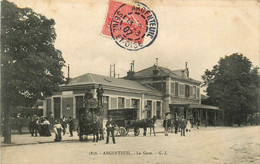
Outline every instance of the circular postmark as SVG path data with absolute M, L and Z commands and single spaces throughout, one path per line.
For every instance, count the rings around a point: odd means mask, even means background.
M 132 5 L 124 4 L 119 7 L 115 12 L 111 20 L 110 27 L 111 35 L 114 40 L 115 40 L 116 44 L 125 49 L 132 51 L 136 51 L 144 48 L 147 47 L 153 43 L 157 36 L 158 32 L 158 22 L 156 16 L 153 11 L 148 8 L 147 6 L 141 3 L 137 2 Z

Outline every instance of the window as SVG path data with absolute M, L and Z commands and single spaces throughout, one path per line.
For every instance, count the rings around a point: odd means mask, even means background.
M 126 99 L 126 108 L 130 108 L 130 99 Z
M 125 100 L 125 98 L 119 97 L 118 98 L 118 109 L 124 108 Z
M 178 96 L 178 94 L 179 88 L 178 90 L 179 87 L 178 82 L 175 82 L 175 96 Z
M 189 85 L 186 85 L 185 83 L 185 96 L 187 99 L 190 95 L 190 89 Z
M 169 93 L 174 94 L 175 94 L 175 83 L 173 82 L 171 82 L 171 92 Z
M 139 100 L 137 99 L 131 99 L 131 107 L 135 108 L 139 108 Z
M 111 109 L 116 109 L 117 107 L 117 98 L 111 98 Z
M 192 95 L 195 99 L 196 95 L 196 86 L 193 86 L 193 93 Z
M 199 98 L 200 96 L 200 88 L 197 88 L 197 97 L 195 98 Z
M 183 84 L 179 84 L 179 89 L 180 89 L 179 93 L 181 96 L 185 96 L 185 85 Z
M 147 118 L 151 118 L 152 106 L 152 101 L 148 100 L 147 101 L 146 109 L 147 111 Z
M 190 92 L 189 97 L 192 97 L 193 95 L 193 87 L 191 86 L 189 86 L 189 90 Z
M 157 100 L 156 105 L 156 115 L 157 119 L 160 119 L 161 117 L 161 109 L 160 111 L 161 107 L 161 102 L 158 102 Z

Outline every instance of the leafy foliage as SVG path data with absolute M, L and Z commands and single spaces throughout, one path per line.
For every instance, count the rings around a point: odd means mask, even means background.
M 239 124 L 246 119 L 247 115 L 253 113 L 257 112 L 257 99 L 259 95 L 258 71 L 258 67 L 253 67 L 249 59 L 241 54 L 235 53 L 220 59 L 217 65 L 215 65 L 211 71 L 207 69 L 202 77 L 204 86 L 208 86 L 206 90 L 208 96 L 207 102 L 212 105 L 218 105 L 224 111 L 225 117 L 225 122 L 228 124 L 235 123 Z
M 55 28 L 54 30 L 55 21 L 52 19 L 48 19 L 44 16 L 35 12 L 29 8 L 19 8 L 13 3 L 4 0 L 1 4 L 1 50 L 2 54 L 1 59 L 2 92 L 3 102 L 8 104 L 9 106 L 26 105 L 28 106 L 33 104 L 38 99 L 51 95 L 52 92 L 56 90 L 58 85 L 64 82 L 64 77 L 61 70 L 65 62 L 62 56 L 62 52 L 54 48 L 54 42 L 56 38 Z

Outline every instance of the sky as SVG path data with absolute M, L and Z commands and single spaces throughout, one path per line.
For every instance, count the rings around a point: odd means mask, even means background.
M 245 55 L 252 62 L 254 66 L 259 66 L 260 60 L 260 6 L 258 0 L 246 0 L 242 1 L 234 0 L 219 0 L 215 1 L 209 0 L 185 1 L 179 0 L 139 0 L 144 3 L 154 12 L 157 17 L 159 26 L 158 31 L 158 36 L 150 46 L 138 51 L 128 51 L 118 46 L 113 39 L 106 37 L 101 34 L 102 28 L 105 22 L 108 6 L 108 0 L 9 0 L 15 3 L 19 8 L 30 7 L 36 12 L 46 16 L 48 18 L 54 19 L 56 23 L 55 27 L 57 35 L 55 43 L 55 48 L 61 50 L 67 66 L 70 63 L 70 77 L 76 77 L 88 73 L 100 74 L 109 76 L 110 64 L 116 64 L 116 73 L 121 77 L 126 75 L 130 68 L 130 63 L 135 59 L 135 71 L 149 67 L 155 64 L 155 58 L 159 58 L 159 65 L 171 69 L 183 69 L 185 66 L 185 62 L 188 62 L 190 77 L 197 80 L 201 80 L 201 76 L 207 68 L 211 70 L 215 64 L 216 65 L 220 58 L 237 52 Z M 67 75 L 67 68 L 64 68 L 65 77 Z M 127 3 L 132 3 L 128 0 Z M 123 0 L 118 1 L 125 2 Z

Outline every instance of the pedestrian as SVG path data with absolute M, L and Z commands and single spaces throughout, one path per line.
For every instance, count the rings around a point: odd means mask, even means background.
M 170 132 L 173 133 L 174 125 L 174 118 L 171 118 L 170 121 Z
M 102 99 L 104 91 L 100 83 L 99 86 L 96 91 L 97 92 L 98 104 L 99 106 L 103 107 L 102 103 Z
M 32 138 L 33 136 L 37 137 L 38 129 L 37 121 L 38 121 L 37 115 L 34 115 L 31 120 L 30 123 L 30 130 Z
M 20 135 L 21 134 L 22 134 L 23 118 L 22 120 L 21 115 L 20 113 L 17 114 L 16 123 L 17 129 Z
M 47 118 L 44 118 L 42 125 L 44 136 L 51 136 L 50 130 L 49 129 L 50 123 Z
M 62 126 L 58 120 L 55 120 L 55 125 L 54 123 L 53 128 L 55 133 L 55 137 L 54 141 L 56 142 L 60 142 L 62 139 L 62 135 L 61 134 L 63 129 Z
M 63 116 L 61 120 L 61 124 L 63 129 L 63 135 L 65 135 L 67 126 L 67 117 L 65 116 Z
M 43 121 L 43 117 L 38 117 L 36 122 L 38 130 L 40 136 L 44 136 L 43 127 L 42 129 L 43 125 L 42 127 Z
M 73 128 L 74 124 L 73 126 L 73 120 L 71 116 L 70 116 L 68 121 L 69 129 L 70 137 L 73 137 Z
M 115 122 L 112 120 L 112 116 L 109 116 L 109 119 L 106 124 L 107 132 L 107 137 L 106 144 L 110 143 L 109 142 L 109 138 L 110 132 L 111 132 L 113 143 L 115 144 L 114 130 L 116 126 Z
M 187 120 L 186 132 L 190 132 L 191 130 L 191 125 L 190 120 Z
M 197 129 L 201 128 L 200 127 L 200 119 L 198 117 L 197 122 Z
M 179 133 L 178 132 L 179 124 L 178 116 L 176 116 L 174 122 L 175 134 Z
M 163 122 L 164 132 L 165 132 L 165 136 L 168 136 L 168 131 L 169 127 L 168 129 L 169 125 L 168 127 L 168 121 L 166 117 Z
M 180 125 L 181 132 L 181 136 L 185 136 L 185 129 L 187 124 L 185 119 L 183 115 L 181 118 Z

